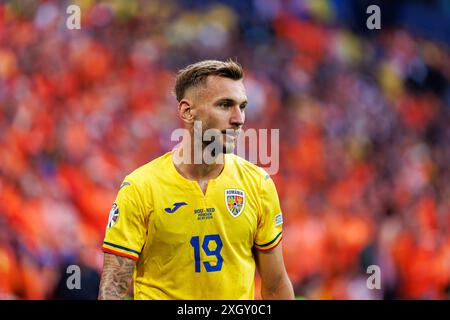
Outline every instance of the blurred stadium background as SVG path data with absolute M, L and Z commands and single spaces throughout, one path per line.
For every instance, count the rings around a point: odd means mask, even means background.
M 309 299 L 449 299 L 450 275 L 450 86 L 450 1 L 250 0 L 210 1 L 138 0 L 116 1 L 24 1 L 4 1 L 0 5 L 0 299 L 92 299 L 96 298 L 102 262 L 101 244 L 110 208 L 122 179 L 132 170 L 171 149 L 170 133 L 180 125 L 176 116 L 176 101 L 171 93 L 175 72 L 180 67 L 204 58 L 235 58 L 245 67 L 249 103 L 246 128 L 280 128 L 280 171 L 273 177 L 279 191 L 285 219 L 284 251 L 287 268 L 297 296 Z M 77 263 L 82 269 L 82 291 L 65 289 L 66 266 Z M 381 9 L 382 30 L 367 30 L 366 7 L 377 3 Z M 81 30 L 68 30 L 66 7 L 75 3 L 81 7 Z M 381 267 L 381 290 L 368 290 L 366 268 L 373 263 Z

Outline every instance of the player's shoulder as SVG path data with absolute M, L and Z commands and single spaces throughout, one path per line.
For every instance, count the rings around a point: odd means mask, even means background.
M 158 174 L 165 171 L 170 163 L 171 159 L 170 157 L 171 153 L 169 152 L 161 156 L 152 160 L 149 162 L 137 168 L 127 175 L 124 181 L 132 182 L 136 184 L 136 186 L 140 186 L 147 185 L 152 182 Z
M 232 164 L 235 170 L 239 171 L 243 176 L 250 177 L 257 180 L 262 180 L 260 179 L 266 180 L 270 178 L 268 174 L 264 169 L 253 163 L 235 154 L 229 153 L 231 154 L 227 154 L 228 159 Z

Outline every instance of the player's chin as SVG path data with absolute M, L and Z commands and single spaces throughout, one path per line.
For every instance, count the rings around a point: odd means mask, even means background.
M 234 142 L 228 142 L 223 144 L 223 153 L 225 154 L 229 154 L 234 152 L 235 146 L 236 146 Z

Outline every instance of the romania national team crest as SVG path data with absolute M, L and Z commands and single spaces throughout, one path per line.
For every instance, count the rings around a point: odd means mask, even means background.
M 240 215 L 244 209 L 245 203 L 245 195 L 244 191 L 237 189 L 226 189 L 225 192 L 225 200 L 228 211 L 233 217 L 236 217 Z
M 109 229 L 110 228 L 116 223 L 119 217 L 119 209 L 117 204 L 115 203 L 114 202 L 110 211 L 107 228 Z

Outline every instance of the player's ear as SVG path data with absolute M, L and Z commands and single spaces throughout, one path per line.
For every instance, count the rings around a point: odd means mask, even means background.
M 194 122 L 194 118 L 192 101 L 188 99 L 183 99 L 179 102 L 178 107 L 178 112 L 181 119 L 186 123 L 192 123 Z

